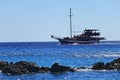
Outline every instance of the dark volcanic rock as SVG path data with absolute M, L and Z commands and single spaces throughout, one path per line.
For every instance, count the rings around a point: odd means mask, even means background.
M 104 69 L 109 70 L 115 69 L 120 70 L 120 58 L 119 58 L 117 59 L 116 59 L 110 62 L 105 64 L 102 62 L 98 62 L 93 65 L 92 69 L 96 70 L 100 70 Z
M 29 62 L 21 61 L 19 62 L 18 62 L 14 64 L 10 64 L 5 67 L 2 71 L 4 73 L 8 73 L 14 75 L 22 74 L 31 73 L 38 73 L 40 69 L 39 66 L 38 67 L 35 63 Z
M 67 66 L 59 65 L 58 63 L 54 63 L 51 67 L 50 71 L 52 72 L 50 73 L 62 73 L 68 71 L 74 71 L 74 70 Z
M 21 74 L 25 74 L 28 73 L 28 70 L 24 68 L 22 67 L 24 66 L 11 65 L 9 65 L 5 67 L 2 71 L 3 73 L 15 75 Z
M 0 70 L 3 70 L 8 64 L 9 66 L 8 62 L 2 61 L 0 61 Z
M 1 61 L 0 64 L 0 68 L 2 71 L 2 73 L 14 75 L 17 75 L 31 73 L 44 73 L 42 72 L 46 73 L 44 72 L 58 73 L 62 73 L 68 71 L 72 71 L 72 72 L 75 70 L 67 66 L 60 65 L 57 63 L 54 64 L 50 67 L 52 68 L 46 67 L 40 67 L 34 63 L 32 62 L 21 61 L 19 62 L 13 63 L 12 61 L 9 65 L 8 62 Z
M 40 70 L 40 72 L 45 73 L 46 72 L 50 72 L 50 68 L 46 67 L 41 67 Z
M 104 62 L 98 62 L 94 64 L 92 68 L 92 69 L 96 70 L 100 70 L 105 69 L 105 66 Z
M 115 69 L 120 70 L 120 58 L 119 58 L 117 59 L 116 59 L 108 63 L 106 63 L 105 67 L 106 65 L 106 69 Z
M 15 65 L 20 66 L 24 67 L 23 68 L 28 70 L 28 72 L 32 72 L 35 73 L 39 72 L 40 69 L 39 66 L 38 67 L 35 63 L 31 62 L 20 61 L 20 62 L 15 63 Z

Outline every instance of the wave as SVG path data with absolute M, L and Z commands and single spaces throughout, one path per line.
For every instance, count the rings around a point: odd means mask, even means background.
M 51 57 L 55 57 L 68 58 L 111 58 L 111 57 L 115 58 L 120 57 L 120 53 L 119 52 L 117 53 L 89 53 L 91 54 L 87 53 L 67 53 L 63 54 L 57 53 L 59 54 L 54 53 L 50 53 L 48 54 L 44 53 L 40 52 L 42 53 L 9 53 L 11 54 L 8 53 L 0 54 L 1 58 L 3 56 L 42 56 Z
M 74 69 L 79 72 L 83 71 L 87 72 L 85 71 L 94 71 L 91 69 L 85 68 L 87 69 Z
M 110 70 L 104 70 L 106 69 L 100 70 L 95 70 L 87 68 L 85 69 L 75 69 L 76 71 L 81 72 L 90 72 L 90 71 L 94 72 L 92 71 L 96 72 L 100 72 L 113 71 L 118 71 L 116 69 Z
M 94 57 L 100 58 L 105 57 L 120 57 L 120 53 L 101 53 L 97 54 L 74 54 L 74 57 L 79 57 L 77 58 L 85 57 L 89 58 Z

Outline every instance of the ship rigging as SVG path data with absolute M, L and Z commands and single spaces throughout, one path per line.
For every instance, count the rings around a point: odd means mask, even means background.
M 98 43 L 101 41 L 99 40 L 104 40 L 105 38 L 104 37 L 100 37 L 100 32 L 97 32 L 100 30 L 94 29 L 85 29 L 83 33 L 82 34 L 74 35 L 73 36 L 72 25 L 72 17 L 73 15 L 71 13 L 71 7 L 70 10 L 70 16 L 69 14 L 70 20 L 70 36 L 68 37 L 64 37 L 62 38 L 56 37 L 52 35 L 51 34 L 51 38 L 57 39 L 61 44 L 75 44 L 73 43 L 82 44 L 89 44 Z

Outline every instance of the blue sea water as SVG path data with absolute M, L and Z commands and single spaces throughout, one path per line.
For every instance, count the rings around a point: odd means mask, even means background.
M 14 42 L 4 43 L 0 43 L 0 61 L 16 62 L 21 61 L 25 61 L 34 62 L 40 66 L 45 66 L 49 67 L 56 62 L 57 62 L 62 65 L 69 66 L 74 68 L 83 67 L 92 67 L 93 64 L 99 61 L 105 62 L 106 63 L 111 61 L 120 57 L 120 41 L 105 41 L 98 44 L 92 44 L 82 45 L 84 44 L 78 45 L 59 45 L 59 43 L 57 42 Z M 89 70 L 85 69 L 87 70 L 81 70 L 74 72 L 68 72 L 60 74 L 43 73 L 33 74 L 15 75 L 8 75 L 1 73 L 0 74 L 0 80 L 120 80 L 120 73 L 119 71 L 109 70 L 111 71 L 100 70 L 102 71 Z

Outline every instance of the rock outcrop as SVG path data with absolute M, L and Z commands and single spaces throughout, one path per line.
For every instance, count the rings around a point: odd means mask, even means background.
M 120 70 L 120 58 L 116 59 L 112 61 L 105 64 L 104 62 L 98 62 L 93 65 L 92 69 L 97 70 L 102 70 L 103 69 L 108 70 L 117 69 L 115 70 Z
M 51 73 L 62 73 L 68 71 L 72 71 L 73 73 L 74 69 L 73 69 L 68 66 L 59 65 L 58 63 L 54 63 L 51 67 L 50 69 Z
M 120 58 L 116 59 L 108 63 L 107 62 L 105 66 L 106 68 L 107 69 L 115 69 L 120 70 Z
M 9 63 L 5 61 L 0 61 L 0 70 L 3 70 L 7 65 L 8 67 Z
M 21 62 L 17 62 L 14 64 L 10 64 L 5 67 L 4 68 L 2 71 L 4 73 L 15 75 L 20 74 L 35 73 L 38 73 L 40 71 L 40 67 L 35 64 L 36 63 L 31 62 L 19 61 Z
M 105 69 L 105 66 L 104 62 L 98 62 L 94 64 L 92 68 L 92 69 L 96 70 L 100 70 Z
M 9 62 L 0 61 L 0 69 L 2 72 L 2 73 L 14 75 L 18 75 L 32 73 L 44 73 L 48 72 L 55 73 L 62 73 L 68 71 L 75 71 L 73 69 L 67 66 L 60 65 L 57 63 L 54 64 L 50 67 L 52 68 L 46 67 L 40 67 L 34 63 L 33 62 L 19 61 L 21 62 L 12 63 L 14 62 L 8 63 Z
M 32 62 L 21 61 L 19 62 L 14 63 L 12 62 L 9 63 L 5 61 L 0 61 L 0 69 L 2 72 L 2 73 L 14 75 L 26 74 L 31 73 L 46 73 L 48 72 L 56 74 L 57 73 L 63 73 L 69 71 L 73 72 L 77 69 L 87 69 L 100 70 L 104 70 L 102 69 L 109 70 L 114 70 L 112 69 L 120 70 L 120 58 L 116 59 L 112 61 L 105 64 L 104 62 L 98 62 L 94 64 L 92 68 L 81 67 L 79 68 L 74 68 L 74 69 L 68 66 L 59 65 L 59 63 L 55 63 L 50 67 L 52 68 L 46 67 L 40 67 L 34 63 Z

